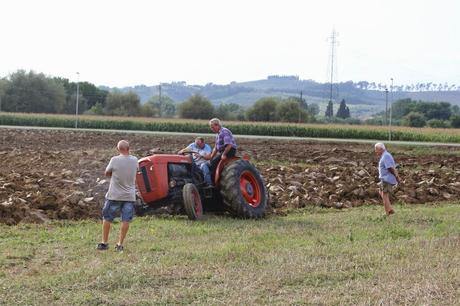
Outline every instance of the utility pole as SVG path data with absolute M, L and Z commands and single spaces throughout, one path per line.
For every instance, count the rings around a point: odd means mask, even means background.
M 76 110 L 75 127 L 77 130 L 78 126 L 78 114 L 79 98 L 79 79 L 80 75 L 79 72 L 76 72 L 77 76 L 77 84 L 76 101 Z
M 161 119 L 162 115 L 162 96 L 161 89 L 161 85 L 162 84 L 158 85 L 159 91 L 159 116 Z
M 389 119 L 389 141 L 391 141 L 391 134 L 392 116 L 392 111 L 393 93 L 393 78 L 391 78 L 390 96 L 390 100 Z
M 335 60 L 336 50 L 335 50 L 338 43 L 337 39 L 338 33 L 337 33 L 334 28 L 331 35 L 328 39 L 330 43 L 330 59 L 331 63 L 330 70 L 330 91 L 329 100 L 332 104 L 333 94 L 333 89 L 334 75 L 335 69 L 334 71 Z M 332 112 L 333 114 L 333 109 Z
M 385 87 L 385 102 L 386 100 L 385 109 L 385 118 L 384 125 L 386 126 L 388 123 L 388 89 L 389 88 Z
M 300 100 L 299 107 L 298 122 L 299 124 L 301 121 L 301 114 L 303 106 L 303 93 L 304 92 L 300 91 Z

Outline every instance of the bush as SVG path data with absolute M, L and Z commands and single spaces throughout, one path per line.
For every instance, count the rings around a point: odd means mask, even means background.
M 414 127 L 424 127 L 426 124 L 426 120 L 424 115 L 420 113 L 416 112 L 410 112 L 410 113 L 406 115 L 403 119 L 403 124 L 407 126 Z
M 451 122 L 451 126 L 454 128 L 460 128 L 460 115 L 455 115 L 451 116 L 450 120 Z
M 448 121 L 444 120 L 436 119 L 430 119 L 432 120 L 428 120 L 427 123 L 428 126 L 434 128 L 448 128 L 450 126 Z
M 247 116 L 249 120 L 254 121 L 267 121 L 265 122 L 274 121 L 278 121 L 277 112 L 277 108 L 279 103 L 279 99 L 272 97 L 266 97 L 258 100 L 247 112 Z
M 181 118 L 196 119 L 211 119 L 214 115 L 214 108 L 211 102 L 205 97 L 198 94 L 194 94 L 196 95 L 191 96 L 188 100 L 179 105 L 178 111 Z

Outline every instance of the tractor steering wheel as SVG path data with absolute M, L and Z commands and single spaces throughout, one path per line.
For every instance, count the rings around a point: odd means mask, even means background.
M 182 151 L 184 152 L 180 153 L 181 155 L 192 154 L 199 154 L 199 152 L 195 151 Z

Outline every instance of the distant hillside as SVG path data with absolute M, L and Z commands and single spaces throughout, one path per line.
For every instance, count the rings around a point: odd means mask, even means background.
M 270 76 L 265 79 L 246 82 L 235 82 L 225 85 L 208 84 L 203 86 L 199 85 L 189 85 L 184 82 L 162 83 L 161 87 L 162 95 L 168 96 L 177 102 L 182 102 L 194 94 L 198 93 L 204 95 L 215 104 L 226 103 L 235 103 L 245 106 L 249 106 L 262 97 L 271 96 L 285 97 L 292 96 L 299 96 L 301 92 L 308 103 L 318 103 L 322 110 L 329 99 L 330 91 L 330 83 L 319 83 L 312 80 L 302 80 L 295 76 Z M 385 93 L 384 88 L 381 84 L 369 83 L 364 81 L 356 83 L 349 81 L 333 85 L 333 100 L 338 103 L 342 98 L 349 104 L 353 117 L 366 117 L 385 108 Z M 422 84 L 395 87 L 393 94 L 393 101 L 403 98 L 438 102 L 442 101 L 460 105 L 460 91 L 458 86 L 434 86 L 430 86 Z M 132 90 L 140 96 L 141 102 L 146 102 L 150 97 L 159 95 L 159 86 L 152 86 L 140 85 L 135 87 L 113 88 L 101 86 L 102 89 L 111 90 L 117 89 L 124 92 Z M 424 89 L 424 91 L 404 90 L 405 89 Z M 391 101 L 391 93 L 388 97 Z

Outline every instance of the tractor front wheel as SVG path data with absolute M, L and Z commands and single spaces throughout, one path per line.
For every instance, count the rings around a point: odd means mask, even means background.
M 268 197 L 266 188 L 263 179 L 257 170 L 252 164 L 245 160 L 237 160 L 227 165 L 222 174 L 220 181 L 220 191 L 225 206 L 233 213 L 239 217 L 246 218 L 260 218 L 264 216 L 268 203 Z
M 202 218 L 203 214 L 203 209 L 200 195 L 198 190 L 195 185 L 191 183 L 187 183 L 183 188 L 183 197 L 184 207 L 187 215 L 190 220 L 197 220 Z

